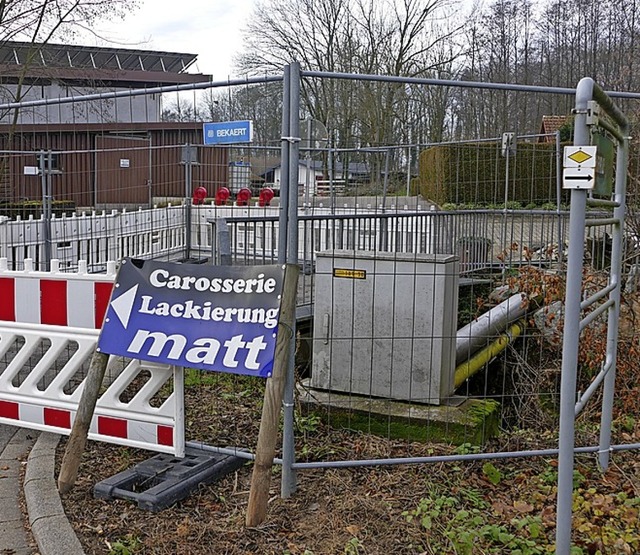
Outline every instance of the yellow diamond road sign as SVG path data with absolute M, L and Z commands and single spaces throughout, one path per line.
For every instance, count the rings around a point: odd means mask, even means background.
M 592 156 L 581 150 L 578 151 L 573 153 L 569 156 L 570 159 L 579 164 L 581 164 L 592 158 Z
M 597 146 L 566 146 L 564 152 L 564 168 L 596 168 L 596 162 Z

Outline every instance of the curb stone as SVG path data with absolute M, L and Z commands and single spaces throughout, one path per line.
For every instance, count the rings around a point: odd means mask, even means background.
M 42 432 L 28 457 L 26 472 L 23 486 L 26 500 L 29 522 L 41 555 L 86 555 L 64 512 L 54 477 L 55 457 L 55 451 L 60 439 L 60 435 Z

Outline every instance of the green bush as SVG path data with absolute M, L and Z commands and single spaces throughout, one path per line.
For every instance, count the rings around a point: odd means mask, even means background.
M 509 158 L 509 176 L 506 180 L 507 165 L 506 158 L 501 155 L 501 145 L 496 143 L 476 143 L 443 145 L 432 147 L 421 152 L 419 159 L 419 189 L 422 196 L 441 206 L 445 204 L 481 206 L 504 206 L 505 194 L 505 184 L 508 180 L 507 208 L 540 206 L 550 202 L 556 203 L 557 194 L 555 143 L 518 143 L 516 153 Z

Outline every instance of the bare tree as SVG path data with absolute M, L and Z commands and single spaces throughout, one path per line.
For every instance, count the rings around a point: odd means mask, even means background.
M 93 32 L 94 25 L 97 21 L 121 17 L 138 6 L 140 0 L 0 0 L 0 42 L 16 40 L 38 43 L 45 43 L 53 39 L 73 36 L 83 31 Z
M 28 45 L 26 56 L 20 60 L 17 76 L 14 68 L 0 65 L 0 101 L 18 102 L 23 99 L 29 88 L 27 77 L 34 67 L 40 63 L 43 47 L 54 41 L 69 41 L 77 34 L 84 31 L 91 31 L 98 20 L 120 17 L 137 7 L 139 0 L 0 0 L 0 48 L 11 42 L 19 41 Z M 11 147 L 20 112 L 16 107 L 12 112 L 9 129 L 2 139 L 6 149 Z M 7 164 L 6 156 L 0 159 L 0 196 L 6 195 L 5 187 Z M 1 120 L 10 113 L 0 114 Z M 12 86 L 6 86 L 9 80 Z
M 469 52 L 463 77 L 469 80 L 499 83 L 530 84 L 553 87 L 574 87 L 582 77 L 590 76 L 607 89 L 634 90 L 638 85 L 638 40 L 640 29 L 640 3 L 636 0 L 621 3 L 614 0 L 549 0 L 537 6 L 538 10 L 533 10 L 531 0 L 495 0 L 479 11 L 479 17 L 468 33 Z M 495 136 L 504 131 L 537 131 L 542 115 L 564 115 L 570 112 L 573 102 L 571 95 L 530 95 L 508 92 L 463 90 L 456 93 L 459 109 L 456 113 L 456 123 L 461 137 Z
M 638 87 L 639 64 L 640 1 L 546 0 L 536 5 L 532 0 L 493 0 L 473 8 L 471 22 L 455 13 L 456 3 L 445 0 L 265 0 L 254 14 L 247 29 L 247 50 L 239 59 L 241 70 L 255 74 L 280 71 L 285 64 L 298 60 L 305 70 L 409 76 L 562 87 L 574 87 L 580 78 L 589 75 L 607 88 L 633 90 Z M 337 147 L 382 147 L 393 142 L 435 142 L 453 138 L 495 137 L 506 131 L 536 133 L 543 114 L 569 114 L 572 104 L 571 95 L 533 95 L 522 92 L 435 87 L 412 87 L 409 95 L 404 85 L 306 78 L 303 83 L 303 113 L 324 122 L 332 131 Z M 395 163 L 402 167 L 406 150 L 399 149 Z
M 12 41 L 19 41 L 30 45 L 25 59 L 20 60 L 20 72 L 15 81 L 17 86 L 10 91 L 10 101 L 19 102 L 24 96 L 25 77 L 37 63 L 42 50 L 47 44 L 57 40 L 70 40 L 80 32 L 91 31 L 98 20 L 120 17 L 137 7 L 139 0 L 0 0 L 0 47 Z M 18 111 L 14 110 L 14 125 L 18 117 Z M 0 83 L 4 81 L 1 68 L 0 71 Z M 9 90 L 5 88 L 5 98 Z
M 465 80 L 498 83 L 508 83 L 531 84 L 533 79 L 533 16 L 531 0 L 494 0 L 469 28 L 467 38 L 469 47 L 466 67 L 463 74 Z M 495 137 L 506 131 L 516 131 L 528 128 L 539 117 L 519 94 L 511 91 L 465 89 L 457 91 L 459 111 L 456 115 L 462 138 L 485 137 Z
M 193 122 L 197 120 L 195 107 L 190 101 L 180 100 L 172 100 L 167 102 L 163 108 L 161 116 L 162 121 L 171 122 Z
M 449 17 L 456 3 L 452 0 L 269 0 L 259 6 L 250 21 L 246 33 L 246 51 L 239 59 L 240 70 L 255 74 L 281 70 L 284 65 L 299 60 L 303 69 L 316 71 L 434 77 L 442 68 L 452 73 L 455 60 L 462 51 L 453 39 L 463 26 Z M 305 79 L 302 88 L 304 117 L 308 115 L 324 123 L 331 131 L 333 145 L 339 148 L 379 147 L 397 141 L 398 136 L 407 141 L 413 138 L 431 136 L 428 126 L 432 123 L 439 129 L 434 135 L 441 138 L 448 100 L 441 98 L 439 112 L 422 110 L 421 116 L 430 115 L 435 119 L 418 117 L 416 112 L 428 97 L 418 93 L 409 98 L 402 84 L 385 84 L 326 79 Z M 373 173 L 380 175 L 384 164 L 384 156 L 369 156 Z M 392 161 L 398 168 L 407 161 L 394 152 Z M 411 135 L 408 124 L 424 128 Z
M 209 89 L 201 96 L 197 112 L 198 119 L 209 121 L 227 121 L 241 119 L 251 119 L 254 123 L 254 139 L 258 144 L 279 146 L 281 133 L 282 87 L 280 83 L 265 83 L 239 87 L 216 89 Z

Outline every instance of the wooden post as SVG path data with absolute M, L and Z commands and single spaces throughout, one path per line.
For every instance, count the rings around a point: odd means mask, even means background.
M 93 355 L 87 375 L 69 440 L 66 447 L 58 479 L 58 489 L 61 494 L 69 492 L 73 487 L 76 481 L 78 470 L 85 447 L 89 428 L 92 420 L 100 389 L 107 367 L 109 355 L 95 351 Z
M 282 402 L 289 362 L 290 342 L 294 340 L 292 332 L 295 315 L 297 292 L 297 284 L 299 269 L 297 265 L 287 264 L 285 271 L 279 321 L 279 329 L 274 358 L 274 366 L 272 376 L 267 379 L 264 401 L 249 498 L 246 520 L 246 526 L 251 527 L 256 526 L 263 522 L 266 517 L 272 468 L 275 453 Z

